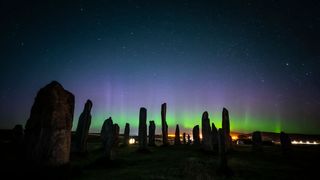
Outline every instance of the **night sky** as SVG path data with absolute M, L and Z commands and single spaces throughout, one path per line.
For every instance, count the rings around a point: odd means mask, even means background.
M 255 130 L 278 132 L 282 130 L 291 133 L 320 134 L 320 122 L 320 4 L 319 0 L 307 1 L 267 1 L 245 0 L 223 1 L 158 1 L 154 0 L 142 1 L 74 1 L 70 2 L 53 0 L 45 1 L 31 1 L 3 0 L 0 5 L 0 48 L 1 75 L 0 80 L 0 128 L 11 128 L 18 123 L 24 125 L 30 114 L 31 107 L 39 89 L 54 80 L 59 81 L 64 87 L 75 95 L 76 101 L 73 129 L 75 129 L 85 102 L 89 97 L 93 102 L 91 132 L 99 132 L 104 120 L 110 116 L 119 124 L 121 134 L 126 122 L 130 122 L 132 135 L 137 133 L 139 107 L 146 107 L 148 111 L 148 120 L 155 120 L 158 134 L 161 126 L 160 115 L 161 103 L 167 102 L 167 117 L 170 133 L 174 132 L 175 124 L 179 123 L 181 132 L 190 130 L 195 124 L 201 124 L 202 111 L 208 111 L 210 119 L 217 127 L 221 127 L 222 108 L 226 107 L 230 112 L 231 130 L 241 132 L 251 132 Z

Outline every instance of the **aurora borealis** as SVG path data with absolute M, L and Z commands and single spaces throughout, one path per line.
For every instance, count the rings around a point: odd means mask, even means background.
M 226 107 L 229 111 L 232 131 L 251 132 L 255 130 L 277 132 L 282 130 L 291 133 L 319 134 L 320 124 L 320 73 L 319 2 L 315 0 L 306 2 L 279 1 L 257 2 L 252 0 L 220 2 L 214 1 L 133 1 L 86 1 L 80 0 L 71 2 L 49 1 L 2 1 L 0 6 L 1 20 L 0 63 L 1 67 L 0 92 L 0 128 L 11 128 L 16 124 L 24 124 L 29 116 L 32 103 L 38 90 L 53 80 L 59 81 L 64 87 L 75 95 L 76 103 L 73 129 L 75 129 L 80 114 L 87 99 L 93 100 L 91 132 L 99 132 L 104 120 L 110 116 L 120 127 L 122 134 L 126 121 L 130 123 L 132 133 L 137 134 L 139 107 L 146 107 L 148 120 L 156 120 L 156 133 L 160 133 L 161 126 L 160 113 L 161 104 L 167 102 L 167 120 L 169 127 L 169 133 L 173 133 L 176 124 L 180 124 L 180 132 L 189 131 L 196 124 L 200 125 L 202 112 L 207 111 L 212 122 L 221 127 L 222 108 Z

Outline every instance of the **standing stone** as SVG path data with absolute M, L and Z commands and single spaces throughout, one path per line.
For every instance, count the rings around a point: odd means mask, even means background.
M 102 146 L 104 150 L 104 156 L 107 160 L 111 160 L 113 155 L 113 150 L 114 140 L 114 136 L 113 138 L 114 133 L 113 122 L 111 117 L 110 117 L 104 121 L 101 131 L 101 134 Z
M 155 146 L 155 132 L 156 126 L 154 121 L 149 121 L 150 125 L 149 123 L 149 146 Z
M 31 113 L 25 127 L 25 138 L 27 158 L 33 163 L 40 165 L 53 166 L 58 166 L 69 163 L 70 150 L 71 144 L 71 132 L 74 110 L 74 95 L 64 89 L 62 85 L 55 81 L 54 81 L 44 87 L 38 92 L 31 110 Z
M 191 143 L 190 135 L 188 133 L 187 138 L 187 144 L 190 145 Z
M 288 153 L 291 149 L 292 144 L 291 141 L 291 137 L 290 139 L 289 135 L 282 131 L 280 134 L 280 141 L 283 153 Z
M 219 151 L 219 172 L 224 173 L 227 171 L 228 167 L 226 153 L 226 149 L 225 144 L 226 146 L 225 138 L 225 134 L 224 129 L 219 128 L 218 133 L 218 135 L 219 139 L 218 137 Z
M 138 136 L 139 150 L 146 150 L 147 148 L 147 127 L 146 123 L 147 117 L 147 109 L 143 107 L 141 109 L 140 107 L 139 120 L 139 129 Z
M 118 147 L 118 146 L 120 142 L 119 136 L 120 130 L 120 128 L 118 124 L 116 122 L 113 126 L 113 141 L 114 147 Z
M 168 140 L 168 126 L 166 120 L 166 114 L 167 104 L 165 103 L 164 102 L 161 106 L 161 115 L 162 131 L 163 145 L 165 146 L 169 145 Z
M 180 133 L 179 126 L 177 123 L 176 127 L 175 136 L 174 144 L 176 145 L 180 145 L 181 144 L 180 137 Z
M 87 101 L 85 104 L 84 109 L 79 118 L 78 125 L 76 130 L 74 143 L 73 146 L 73 151 L 82 153 L 86 153 L 87 151 L 87 142 L 89 130 L 91 123 L 91 112 L 92 104 L 91 100 L 87 100 Z
M 219 139 L 218 135 L 218 131 L 214 123 L 212 123 L 212 132 L 211 130 L 212 134 L 212 146 L 214 151 L 217 152 L 218 152 L 218 137 Z
M 252 150 L 257 151 L 261 151 L 262 149 L 262 140 L 261 133 L 260 131 L 256 131 L 252 133 Z
M 130 131 L 130 127 L 129 123 L 126 123 L 124 131 L 124 142 L 123 143 L 126 147 L 129 143 L 129 139 L 130 135 L 129 137 Z
M 186 142 L 186 133 L 183 133 L 183 143 L 185 146 Z
M 222 117 L 222 128 L 225 134 L 226 148 L 227 152 L 228 151 L 232 149 L 232 139 L 230 135 L 230 128 L 229 113 L 227 109 L 225 108 L 223 108 Z
M 210 124 L 210 120 L 208 116 L 208 112 L 206 111 L 205 111 L 202 116 L 202 146 L 204 150 L 208 151 L 212 150 L 212 136 Z
M 195 125 L 197 126 L 194 126 L 193 131 L 193 144 L 195 145 L 199 145 L 200 143 L 199 129 L 199 125 Z

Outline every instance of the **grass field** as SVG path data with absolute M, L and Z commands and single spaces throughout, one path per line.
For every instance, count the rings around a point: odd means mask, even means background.
M 116 156 L 114 160 L 109 162 L 104 162 L 98 161 L 102 154 L 99 142 L 90 144 L 89 155 L 85 158 L 77 157 L 73 157 L 71 165 L 80 172 L 71 178 L 76 179 L 274 179 L 309 179 L 318 173 L 318 167 L 320 146 L 295 146 L 289 155 L 283 155 L 280 146 L 265 146 L 263 152 L 252 152 L 251 146 L 235 146 L 235 150 L 228 155 L 228 163 L 234 175 L 230 176 L 221 175 L 218 171 L 218 155 L 206 153 L 196 147 L 184 145 L 179 146 L 159 147 L 150 147 L 150 153 L 143 153 L 137 152 L 137 146 L 133 145 L 126 147 L 118 148 L 116 152 Z
M 281 179 L 317 179 L 319 175 L 318 165 L 320 158 L 320 146 L 316 145 L 304 146 L 294 146 L 290 154 L 283 155 L 280 146 L 276 145 L 272 146 L 264 146 L 263 152 L 252 152 L 250 145 L 234 145 L 234 151 L 228 154 L 228 163 L 233 175 L 228 176 L 218 173 L 218 165 L 219 155 L 212 153 L 206 153 L 201 151 L 199 147 L 190 146 L 186 145 L 162 147 L 149 147 L 150 152 L 147 153 L 137 152 L 137 145 L 130 145 L 127 147 L 120 147 L 115 150 L 114 160 L 108 161 L 102 159 L 102 149 L 99 141 L 95 140 L 88 143 L 88 155 L 82 156 L 73 154 L 67 171 L 62 171 L 63 176 L 54 176 L 60 173 L 44 171 L 38 168 L 32 167 L 24 162 L 20 151 L 13 150 L 9 143 L 1 143 L 0 151 L 2 172 L 11 176 L 28 177 L 36 177 L 41 174 L 46 174 L 41 178 L 61 179 L 61 178 L 82 180 L 129 179 L 170 179 L 216 179 L 229 179 L 242 180 L 253 179 L 251 180 L 264 179 L 272 180 Z

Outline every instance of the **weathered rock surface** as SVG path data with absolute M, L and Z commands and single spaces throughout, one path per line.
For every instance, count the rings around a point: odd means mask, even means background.
M 130 124 L 128 123 L 126 123 L 124 131 L 124 141 L 123 143 L 126 147 L 129 143 L 130 133 Z
M 202 116 L 202 148 L 207 151 L 211 151 L 213 149 L 212 146 L 212 136 L 210 124 L 210 120 L 208 116 L 208 113 L 209 112 L 205 111 Z
M 181 145 L 180 134 L 179 125 L 176 125 L 175 135 L 174 144 L 177 145 Z
M 113 154 L 114 136 L 113 138 L 114 133 L 114 129 L 113 122 L 111 117 L 110 117 L 104 121 L 101 131 L 101 135 L 102 145 L 104 152 L 103 154 L 105 158 L 109 160 L 113 159 Z
M 139 118 L 139 129 L 138 136 L 139 150 L 143 150 L 147 149 L 147 127 L 146 123 L 147 117 L 147 109 L 143 107 L 141 109 L 140 107 Z
M 229 113 L 227 109 L 225 108 L 223 108 L 222 117 L 222 128 L 225 134 L 226 150 L 229 151 L 232 149 L 232 139 L 230 135 L 230 126 Z
M 194 126 L 193 131 L 193 144 L 195 145 L 199 145 L 200 143 L 199 129 L 199 125 L 195 125 L 197 126 Z
M 149 146 L 155 146 L 155 132 L 156 126 L 154 121 L 150 121 L 149 124 L 150 122 L 149 127 Z
M 54 81 L 44 87 L 38 92 L 31 110 L 31 113 L 25 127 L 25 135 L 26 153 L 27 157 L 31 162 L 39 165 L 54 166 L 60 166 L 69 163 L 71 143 L 71 132 L 74 110 L 74 95 L 64 89 L 62 85 L 55 81 Z
M 85 104 L 84 109 L 79 118 L 78 125 L 76 130 L 75 137 L 73 143 L 73 151 L 75 152 L 86 153 L 87 151 L 87 142 L 89 130 L 91 123 L 91 114 L 92 104 L 91 100 L 87 100 L 87 101 Z
M 163 145 L 169 145 L 168 140 L 168 126 L 166 120 L 166 114 L 167 104 L 165 103 L 164 102 L 161 106 L 161 117 L 162 131 Z

